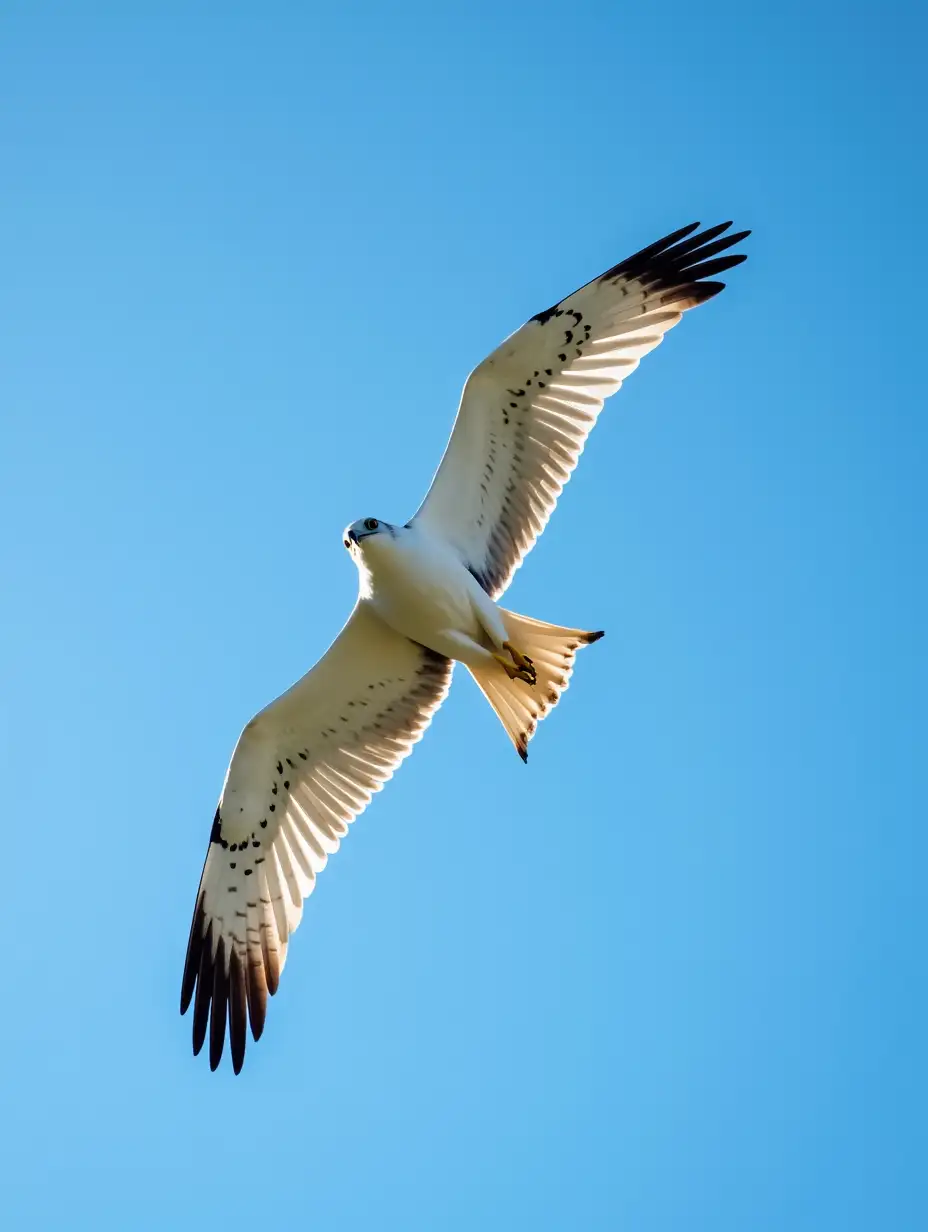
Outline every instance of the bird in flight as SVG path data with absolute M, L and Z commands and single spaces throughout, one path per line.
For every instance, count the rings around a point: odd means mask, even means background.
M 403 527 L 368 516 L 345 529 L 344 543 L 359 571 L 359 594 L 353 613 L 315 667 L 245 725 L 234 750 L 213 822 L 193 916 L 182 983 L 181 1014 L 193 1004 L 193 1052 L 198 1055 L 209 1032 L 210 1068 L 219 1066 L 228 1029 L 234 1073 L 243 1067 L 248 1021 L 255 1041 L 264 1029 L 268 995 L 276 993 L 288 946 L 317 877 L 355 819 L 418 741 L 449 689 L 455 660 L 467 666 L 524 761 L 535 728 L 557 703 L 571 676 L 576 652 L 603 634 L 561 627 L 506 610 L 497 603 L 541 532 L 605 402 L 685 312 L 720 293 L 725 284 L 712 279 L 746 258 L 727 251 L 750 232 L 729 233 L 729 222 L 702 231 L 696 222 L 639 251 L 526 323 L 480 363 L 467 380 L 448 446 L 420 509 Z

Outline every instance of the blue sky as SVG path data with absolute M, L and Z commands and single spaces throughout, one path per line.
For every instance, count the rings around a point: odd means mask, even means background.
M 4 188 L 0 490 L 8 603 L 3 604 L 6 1004 L 0 1019 L 4 1206 L 17 1228 L 133 1228 L 498 1229 L 759 1232 L 924 1228 L 924 767 L 926 672 L 924 318 L 924 17 L 907 4 L 574 4 L 45 4 L 8 3 L 0 36 Z M 347 615 L 357 583 L 339 533 L 355 517 L 408 518 L 438 461 L 466 372 L 523 320 L 640 246 L 689 221 L 731 218 L 755 231 L 724 295 L 688 317 L 609 404 L 547 533 L 510 590 L 509 606 L 553 621 L 607 629 L 523 766 L 463 674 L 421 746 L 351 832 L 309 903 L 264 1035 L 239 1078 L 194 1059 L 176 1004 L 190 913 L 222 774 L 242 723 L 313 663 Z

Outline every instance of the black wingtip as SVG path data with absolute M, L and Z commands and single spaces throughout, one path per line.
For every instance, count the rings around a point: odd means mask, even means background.
M 746 254 L 717 256 L 749 236 L 749 230 L 724 235 L 733 224 L 729 221 L 698 232 L 699 224 L 692 224 L 666 236 L 616 265 L 600 276 L 600 282 L 624 279 L 639 281 L 647 287 L 678 296 L 675 301 L 687 308 L 708 298 L 694 293 L 688 298 L 676 293 L 746 260 Z
M 218 1068 L 224 1048 L 229 987 L 229 978 L 227 968 L 225 938 L 220 936 L 214 961 L 214 977 L 212 995 L 212 1006 L 210 1016 L 210 1038 L 209 1061 L 211 1072 Z
M 246 1042 L 247 1020 L 247 994 L 245 968 L 234 943 L 231 950 L 229 977 L 229 998 L 228 1009 L 230 1046 L 234 1074 L 240 1073 L 244 1061 Z
M 195 988 L 200 964 L 204 930 L 204 896 L 201 892 L 194 912 L 187 947 L 180 1000 L 180 1012 L 183 1017 L 190 1005 Z
M 209 1019 L 213 985 L 213 959 L 212 950 L 213 926 L 211 921 L 200 946 L 200 960 L 197 973 L 192 1035 L 194 1055 L 198 1055 L 204 1044 Z
M 636 266 L 645 266 L 654 258 L 690 235 L 700 227 L 700 222 L 693 222 L 665 236 L 635 253 L 603 273 L 598 281 L 607 281 L 627 272 L 629 268 Z
M 600 631 L 588 632 L 586 635 L 585 640 L 587 645 L 592 644 L 602 639 L 605 635 L 605 630 L 598 630 Z
M 528 758 L 528 751 L 527 744 L 517 744 L 517 751 L 523 763 L 527 764 Z

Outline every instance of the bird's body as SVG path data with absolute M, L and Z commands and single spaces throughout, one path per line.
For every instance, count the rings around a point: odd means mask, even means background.
M 355 549 L 360 577 L 359 602 L 368 604 L 391 629 L 441 655 L 473 667 L 486 666 L 492 662 L 492 649 L 500 651 L 508 635 L 498 607 L 448 544 L 420 526 L 392 527 L 380 522 L 381 531 L 360 536 Z
M 713 297 L 725 285 L 709 279 L 745 259 L 723 252 L 747 234 L 723 235 L 730 223 L 695 234 L 695 223 L 645 248 L 526 323 L 480 364 L 467 380 L 450 442 L 422 506 L 404 527 L 366 518 L 349 526 L 344 541 L 359 570 L 359 595 L 352 616 L 312 670 L 245 725 L 233 754 L 214 819 L 192 924 L 181 991 L 181 1012 L 193 1004 L 193 1051 L 198 1054 L 209 1032 L 211 1069 L 219 1065 L 228 1028 L 235 1073 L 243 1063 L 248 1021 L 255 1039 L 263 1032 L 268 995 L 275 993 L 289 943 L 316 878 L 356 818 L 421 736 L 450 687 L 454 661 L 463 663 L 484 693 L 523 760 L 538 723 L 555 707 L 568 683 L 578 650 L 603 635 L 523 617 L 498 605 L 514 573 L 543 529 L 605 400 L 689 309 Z

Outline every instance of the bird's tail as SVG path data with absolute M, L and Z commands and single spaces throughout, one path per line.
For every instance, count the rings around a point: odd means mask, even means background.
M 568 684 L 577 650 L 601 638 L 603 633 L 566 628 L 533 619 L 499 608 L 509 640 L 514 649 L 531 660 L 536 674 L 535 685 L 530 685 L 519 679 L 510 679 L 501 664 L 468 668 L 495 711 L 523 760 L 527 762 L 527 746 L 539 722 L 554 708 Z

